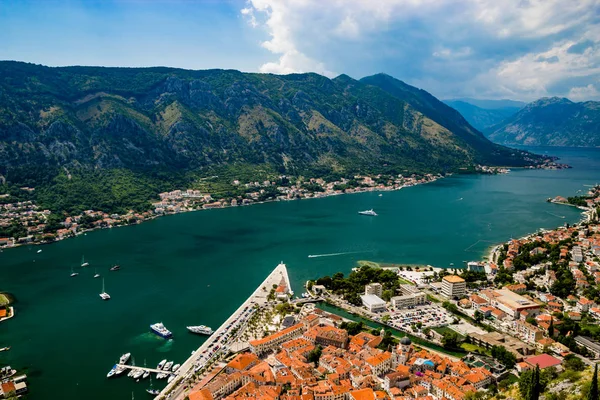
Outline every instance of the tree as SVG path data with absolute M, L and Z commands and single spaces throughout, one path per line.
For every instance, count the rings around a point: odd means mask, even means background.
M 314 349 L 310 351 L 307 357 L 307 361 L 310 362 L 314 363 L 315 367 L 318 364 L 320 357 L 322 353 L 322 347 L 318 344 Z
M 474 314 L 474 318 L 476 322 L 480 323 L 484 318 L 484 314 L 480 311 L 478 310 L 476 310 Z
M 568 369 L 575 371 L 582 371 L 585 369 L 585 365 L 583 361 L 578 357 L 572 354 L 568 355 L 564 358 L 565 362 L 565 366 L 567 370 Z
M 539 366 L 536 365 L 535 369 L 526 371 L 521 374 L 521 378 L 519 384 L 519 390 L 524 400 L 538 400 L 542 389 L 540 381 L 540 373 Z
M 444 332 L 442 338 L 442 344 L 444 348 L 449 349 L 456 349 L 458 346 L 458 336 L 456 333 L 452 332 Z
M 548 334 L 551 339 L 554 335 L 554 330 L 553 317 L 551 317 L 548 329 Z
M 501 363 L 509 369 L 513 368 L 516 362 L 516 358 L 515 355 L 502 346 L 492 346 L 491 351 L 491 355 Z
M 598 383 L 598 364 L 595 364 L 593 377 L 592 378 L 587 398 L 587 400 L 598 400 L 599 398 Z
M 394 345 L 394 339 L 393 339 L 391 331 L 387 330 L 385 330 L 383 338 L 381 342 L 377 347 L 382 350 L 387 350 L 389 347 Z

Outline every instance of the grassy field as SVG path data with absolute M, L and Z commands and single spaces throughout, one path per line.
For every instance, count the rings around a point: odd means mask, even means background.
M 475 352 L 491 356 L 491 355 L 490 351 L 482 347 L 473 344 L 467 343 L 461 343 L 461 348 L 468 352 Z

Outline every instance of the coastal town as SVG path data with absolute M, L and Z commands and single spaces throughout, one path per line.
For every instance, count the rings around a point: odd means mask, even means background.
M 346 278 L 340 273 L 308 282 L 302 299 L 291 299 L 291 291 L 283 284 L 272 289 L 270 306 L 284 311 L 274 325 L 272 320 L 258 329 L 263 335 L 239 335 L 240 343 L 236 349 L 187 381 L 180 393 L 191 400 L 244 399 L 250 398 L 279 399 L 359 400 L 392 399 L 419 400 L 492 398 L 499 393 L 515 390 L 514 382 L 536 373 L 544 377 L 543 387 L 550 393 L 581 389 L 575 384 L 583 372 L 600 359 L 600 293 L 600 227 L 598 223 L 600 188 L 595 186 L 585 197 L 587 219 L 573 226 L 566 225 L 551 231 L 541 231 L 494 248 L 486 261 L 474 261 L 456 270 L 414 266 L 377 268 L 367 265 L 358 267 Z M 366 325 L 359 320 L 349 319 L 334 311 L 321 309 L 314 304 L 324 303 L 376 325 Z M 180 398 L 166 392 L 164 399 Z
M 48 209 L 43 209 L 33 200 L 20 200 L 8 193 L 0 194 L 0 249 L 30 244 L 45 244 L 76 236 L 95 229 L 101 229 L 136 224 L 164 215 L 210 209 L 243 206 L 272 201 L 286 201 L 317 198 L 346 194 L 380 191 L 391 191 L 435 181 L 443 177 L 439 174 L 410 174 L 386 175 L 378 174 L 373 176 L 365 175 L 356 175 L 351 178 L 343 178 L 326 180 L 322 178 L 293 178 L 283 175 L 271 180 L 243 182 L 237 178 L 226 184 L 237 194 L 225 193 L 213 193 L 209 190 L 200 190 L 193 188 L 157 193 L 157 199 L 148 201 L 148 209 L 144 211 L 129 210 L 123 213 L 111 213 L 98 210 L 88 210 L 72 215 L 54 213 Z M 511 172 L 506 168 L 475 165 L 472 172 L 482 174 L 503 174 Z M 547 169 L 557 169 L 570 168 L 565 164 L 557 163 L 554 158 L 550 158 L 543 163 L 530 168 Z M 35 187 L 22 187 L 18 190 L 30 197 L 35 194 Z M 218 179 L 218 175 L 206 179 Z
M 343 178 L 329 182 L 319 178 L 315 179 L 300 180 L 292 184 L 287 176 L 280 176 L 277 180 L 245 183 L 235 180 L 230 183 L 232 187 L 237 187 L 242 194 L 233 197 L 221 196 L 194 189 L 178 190 L 158 194 L 159 201 L 152 202 L 150 210 L 142 212 L 129 211 L 123 214 L 108 213 L 100 211 L 88 210 L 76 215 L 68 216 L 59 216 L 46 209 L 40 209 L 32 200 L 11 202 L 8 194 L 0 195 L 0 232 L 5 232 L 0 237 L 0 249 L 27 244 L 43 244 L 65 239 L 96 229 L 109 228 L 140 223 L 163 215 L 218 208 L 243 206 L 270 201 L 288 201 L 302 199 L 318 198 L 336 195 L 377 191 L 389 191 L 431 182 L 441 178 L 441 175 L 426 174 L 406 176 L 367 176 L 357 175 L 350 179 Z M 498 169 L 485 167 L 482 173 L 496 173 Z M 33 193 L 36 188 L 22 187 L 23 192 Z

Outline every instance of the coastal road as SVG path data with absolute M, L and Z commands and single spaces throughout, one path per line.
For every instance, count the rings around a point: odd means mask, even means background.
M 157 399 L 182 400 L 186 397 L 185 385 L 185 381 L 193 376 L 197 361 L 202 356 L 203 352 L 208 351 L 212 345 L 223 347 L 229 343 L 222 336 L 235 329 L 240 322 L 240 317 L 246 312 L 256 305 L 263 306 L 269 302 L 267 298 L 273 285 L 279 285 L 283 277 L 291 291 L 290 282 L 285 264 L 280 263 L 256 289 L 248 299 L 210 336 L 182 365 L 178 371 L 178 378 L 166 386 L 157 397 Z M 215 350 L 213 357 L 218 354 Z M 208 362 L 209 358 L 203 362 Z M 169 395 L 166 394 L 171 391 Z M 179 381 L 183 378 L 182 382 Z

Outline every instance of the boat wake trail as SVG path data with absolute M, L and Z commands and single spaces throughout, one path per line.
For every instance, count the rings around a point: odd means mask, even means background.
M 336 253 L 322 254 L 312 255 L 308 255 L 308 258 L 329 257 L 337 256 L 342 255 L 353 254 L 364 253 L 368 251 L 355 251 L 353 252 L 344 252 Z
M 555 214 L 554 214 L 550 212 L 546 211 L 546 213 L 547 213 L 558 218 L 564 219 L 565 217 L 566 216 L 562 216 Z

